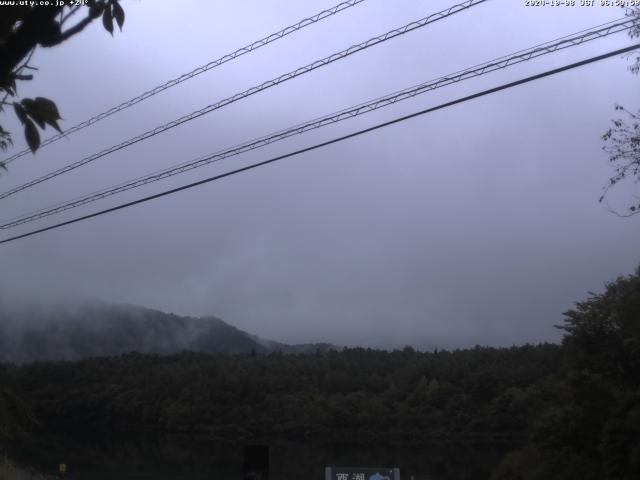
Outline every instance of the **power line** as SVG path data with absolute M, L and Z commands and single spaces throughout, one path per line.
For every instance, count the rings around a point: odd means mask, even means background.
M 184 123 L 190 121 L 242 99 L 339 60 L 371 47 L 445 18 L 487 1 L 488 0 L 467 0 L 460 3 L 416 21 L 410 23 L 358 44 L 285 74 L 198 110 L 111 147 L 61 168 L 0 194 L 0 199 L 6 198 L 28 188 L 73 170 L 107 155 L 159 134 Z
M 34 221 L 154 182 L 250 151 L 284 139 L 370 112 L 448 85 L 479 76 L 545 55 L 624 31 L 634 27 L 636 23 L 632 20 L 623 18 L 571 35 L 562 37 L 559 41 L 551 41 L 456 72 L 346 109 L 252 140 L 228 149 L 211 154 L 105 189 L 66 201 L 62 203 L 4 221 L 0 226 L 1 231 Z
M 284 28 L 263 38 L 212 61 L 176 78 L 172 79 L 122 103 L 92 117 L 72 127 L 41 142 L 40 148 L 55 142 L 69 135 L 96 123 L 118 112 L 128 108 L 149 98 L 165 90 L 177 85 L 205 72 L 269 44 L 288 35 L 361 3 L 366 0 L 348 0 Z M 32 152 L 30 149 L 24 149 L 3 161 L 5 165 Z
M 336 138 L 279 156 L 185 185 L 96 212 L 9 238 L 0 241 L 0 245 L 6 243 L 31 236 L 126 208 L 189 189 L 227 177 L 263 166 L 352 138 L 435 111 L 491 94 L 579 67 L 629 52 L 640 47 L 640 43 L 620 49 L 544 72 L 502 85 L 432 107 L 385 122 Z

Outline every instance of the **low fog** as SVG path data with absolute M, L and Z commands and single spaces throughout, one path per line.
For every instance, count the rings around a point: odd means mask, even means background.
M 36 303 L 42 308 L 85 301 L 137 305 L 183 316 L 216 317 L 251 334 L 285 343 L 328 343 L 380 347 L 457 348 L 479 344 L 497 346 L 560 340 L 561 313 L 617 277 L 631 272 L 639 265 L 640 217 L 619 218 L 597 201 L 611 173 L 601 138 L 615 115 L 614 104 L 639 107 L 638 78 L 628 71 L 629 60 L 617 57 L 463 104 L 159 200 L 0 246 L 0 291 L 4 329 L 25 317 L 8 315 L 10 305 Z M 489 2 L 283 84 L 4 200 L 0 204 L 2 220 L 133 178 L 500 56 L 623 16 L 619 8 L 532 9 L 507 0 Z M 124 32 L 109 36 L 98 23 L 58 48 L 36 51 L 32 63 L 39 68 L 33 81 L 20 84 L 20 96 L 45 96 L 56 101 L 66 128 L 152 87 L 334 4 L 330 1 L 282 2 L 127 2 Z M 1 192 L 170 120 L 385 31 L 444 8 L 451 2 L 371 1 L 211 71 L 12 164 L 0 178 Z M 304 135 L 2 234 L 4 238 L 278 155 L 519 78 L 629 45 L 626 34 L 620 34 L 436 91 L 386 109 Z M 10 111 L 1 118 L 4 126 L 15 134 L 12 153 L 24 147 L 19 125 Z M 614 208 L 623 207 L 631 192 L 623 186 L 611 199 Z

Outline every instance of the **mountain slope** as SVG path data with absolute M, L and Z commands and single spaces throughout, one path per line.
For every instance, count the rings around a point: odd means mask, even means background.
M 215 317 L 198 318 L 186 317 L 131 305 L 114 305 L 103 303 L 94 302 L 77 305 L 35 306 L 24 306 L 0 309 L 0 361 L 21 362 L 37 360 L 73 360 L 86 357 L 116 355 L 129 352 L 168 354 L 186 350 L 209 353 L 266 353 L 271 350 L 245 332 L 234 327 Z

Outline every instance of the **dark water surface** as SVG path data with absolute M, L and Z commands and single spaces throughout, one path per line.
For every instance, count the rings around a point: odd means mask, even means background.
M 59 463 L 67 463 L 67 480 L 129 480 L 166 479 L 181 480 L 192 479 L 241 480 L 243 468 L 243 444 L 221 446 L 200 438 L 181 435 L 177 436 L 74 439 L 53 436 L 14 443 L 5 447 L 10 457 L 19 465 L 46 474 L 56 474 Z M 370 446 L 341 444 L 304 444 L 273 442 L 270 447 L 271 480 L 324 480 L 324 466 L 399 467 L 402 480 L 410 480 L 412 475 L 416 480 L 479 480 L 488 478 L 491 470 L 504 453 L 499 446 L 460 442 L 446 445 L 436 442 L 424 446 L 391 444 Z

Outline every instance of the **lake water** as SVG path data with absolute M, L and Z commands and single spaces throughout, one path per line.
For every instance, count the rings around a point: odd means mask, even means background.
M 238 480 L 242 478 L 243 464 L 243 445 L 216 445 L 201 439 L 185 436 L 174 436 L 131 438 L 72 439 L 53 436 L 49 438 L 17 443 L 5 447 L 9 456 L 20 465 L 47 474 L 55 474 L 60 463 L 67 464 L 67 480 L 131 480 L 164 479 L 181 480 L 193 479 Z M 270 444 L 270 480 L 323 480 L 325 465 L 363 467 L 400 467 L 402 480 L 410 480 L 412 475 L 416 480 L 479 480 L 488 478 L 491 470 L 503 453 L 499 447 L 474 444 L 443 445 L 436 443 L 424 446 L 382 445 L 371 446 L 338 444 L 301 444 L 277 442 Z

